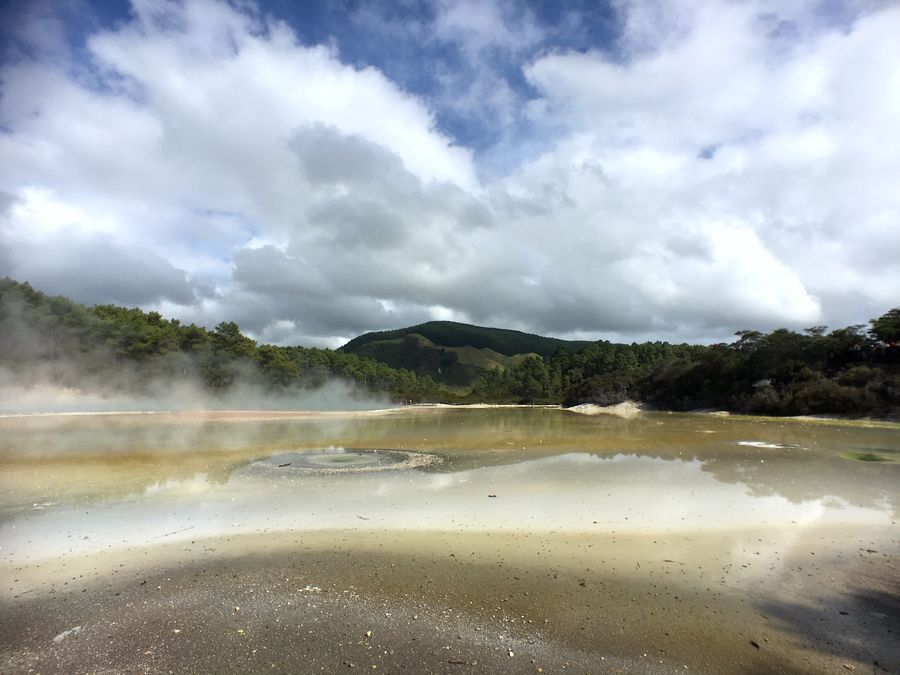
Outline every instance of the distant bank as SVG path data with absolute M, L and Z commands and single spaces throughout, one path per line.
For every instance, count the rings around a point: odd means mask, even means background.
M 0 283 L 0 404 L 22 388 L 59 387 L 73 395 L 108 399 L 126 395 L 158 401 L 160 409 L 184 407 L 180 403 L 215 402 L 209 407 L 292 409 L 304 401 L 328 408 L 370 408 L 392 403 L 488 403 L 613 406 L 633 401 L 676 412 L 703 409 L 778 416 L 819 415 L 891 418 L 900 412 L 900 309 L 892 309 L 866 325 L 834 329 L 815 327 L 799 333 L 781 328 L 770 333 L 740 331 L 735 342 L 708 346 L 660 342 L 630 343 L 568 341 L 515 331 L 450 322 L 430 322 L 406 328 L 361 335 L 337 350 L 260 344 L 243 334 L 235 322 L 222 322 L 212 330 L 162 317 L 159 313 L 107 305 L 88 307 L 7 278 Z

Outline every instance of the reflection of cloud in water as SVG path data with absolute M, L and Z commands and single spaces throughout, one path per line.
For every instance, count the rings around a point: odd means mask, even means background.
M 144 495 L 177 494 L 202 494 L 208 492 L 211 488 L 212 484 L 205 473 L 197 473 L 193 477 L 186 479 L 168 479 L 164 481 L 159 481 L 147 486 L 144 490 Z
M 717 481 L 700 460 L 663 459 L 623 454 L 606 457 L 581 453 L 569 453 L 510 465 L 478 468 L 452 473 L 428 473 L 416 470 L 334 475 L 296 475 L 286 480 L 236 474 L 224 484 L 208 482 L 202 473 L 183 481 L 165 481 L 129 498 L 73 508 L 63 506 L 21 514 L 0 526 L 5 562 L 113 547 L 254 532 L 327 529 L 440 530 L 681 534 L 765 528 L 782 540 L 773 550 L 810 525 L 882 525 L 890 522 L 890 514 L 882 509 L 860 507 L 832 494 L 793 502 L 780 495 L 756 495 L 745 483 Z
M 622 532 L 646 532 L 707 530 L 846 522 L 886 522 L 887 515 L 878 511 L 856 507 L 839 497 L 827 496 L 794 503 L 779 495 L 755 495 L 741 482 L 725 483 L 702 471 L 704 463 L 699 460 L 669 460 L 621 454 L 609 457 L 580 453 L 573 453 L 501 467 L 473 470 L 431 477 L 428 486 L 431 491 L 441 490 L 472 497 L 456 506 L 454 514 L 465 517 L 466 526 L 474 528 L 491 523 L 502 529 L 524 526 L 530 529 L 596 530 L 597 526 Z M 440 500 L 424 505 L 417 518 L 422 522 L 431 510 L 435 516 L 445 504 Z M 497 502 L 492 502 L 487 513 L 480 500 L 488 492 L 498 494 Z
M 879 467 L 857 462 L 854 466 L 848 466 L 849 461 L 841 457 L 822 454 L 814 455 L 802 449 L 789 448 L 777 450 L 759 450 L 771 454 L 758 457 L 736 458 L 723 454 L 703 460 L 702 470 L 709 473 L 719 481 L 742 484 L 755 496 L 780 496 L 796 504 L 834 496 L 851 504 L 881 511 L 896 512 L 898 493 L 896 487 L 897 473 L 891 468 L 879 471 Z

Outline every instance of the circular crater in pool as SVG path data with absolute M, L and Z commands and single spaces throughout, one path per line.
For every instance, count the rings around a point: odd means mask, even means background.
M 270 475 L 274 474 L 293 475 L 300 473 L 309 474 L 324 474 L 355 473 L 390 470 L 403 470 L 426 466 L 440 461 L 439 457 L 425 453 L 402 450 L 367 448 L 320 448 L 318 449 L 300 449 L 293 451 L 281 452 L 262 458 L 251 461 L 245 468 L 249 473 Z

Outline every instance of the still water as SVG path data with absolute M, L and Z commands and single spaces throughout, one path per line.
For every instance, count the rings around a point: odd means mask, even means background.
M 900 488 L 900 430 L 892 427 L 652 413 L 626 419 L 606 415 L 588 416 L 552 409 L 420 409 L 383 414 L 175 414 L 13 417 L 0 419 L 0 518 L 0 539 L 6 559 L 153 541 L 177 529 L 192 538 L 242 531 L 348 527 L 367 519 L 371 527 L 423 529 L 538 530 L 654 532 L 842 523 L 885 525 L 895 520 Z
M 641 576 L 680 564 L 681 584 L 695 593 L 711 591 L 711 579 L 735 595 L 735 603 L 807 600 L 812 574 L 795 572 L 816 554 L 816 574 L 827 576 L 838 598 L 863 562 L 879 597 L 896 603 L 897 508 L 900 497 L 900 427 L 888 425 L 645 413 L 627 419 L 607 415 L 587 416 L 556 409 L 419 408 L 371 413 L 170 413 L 135 415 L 11 416 L 0 420 L 0 564 L 26 581 L 4 585 L 7 598 L 46 588 L 50 580 L 26 571 L 50 561 L 264 535 L 332 542 L 351 532 L 359 549 L 388 548 L 400 556 L 411 541 L 424 552 L 444 551 L 448 541 L 466 542 L 473 558 L 488 536 L 501 557 L 533 570 L 578 569 L 580 588 L 587 588 L 587 575 L 641 588 Z M 888 633 L 871 633 L 867 647 L 852 653 L 794 637 L 778 643 L 782 660 L 804 651 L 871 667 L 864 649 L 888 649 L 881 662 L 895 657 L 896 648 L 885 646 L 898 622 L 891 609 L 872 619 Z M 807 654 L 805 663 L 813 670 L 822 664 Z M 727 669 L 727 655 L 709 667 Z

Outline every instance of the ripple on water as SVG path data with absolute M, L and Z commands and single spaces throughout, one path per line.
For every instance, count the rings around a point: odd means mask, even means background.
M 356 473 L 391 470 L 403 470 L 423 467 L 439 462 L 440 458 L 435 455 L 404 450 L 365 448 L 323 448 L 282 452 L 252 461 L 244 467 L 242 473 L 253 475 L 265 475 L 328 474 Z

